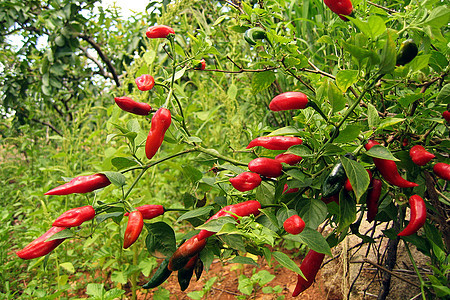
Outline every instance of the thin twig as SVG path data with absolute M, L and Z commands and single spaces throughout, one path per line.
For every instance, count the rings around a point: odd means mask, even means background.
M 227 290 L 214 287 L 212 287 L 212 289 L 227 293 L 238 296 L 242 296 L 243 295 Z
M 263 72 L 278 69 L 278 67 L 266 67 L 268 68 L 260 69 L 241 69 L 238 71 L 233 71 L 217 69 L 205 69 L 201 71 L 218 72 L 224 73 L 237 74 L 247 72 L 252 72 L 254 73 L 259 72 Z
M 371 5 L 382 9 L 387 11 L 391 13 L 398 13 L 398 12 L 392 9 L 390 9 L 386 7 L 380 5 L 372 2 L 371 1 L 367 1 L 367 3 Z

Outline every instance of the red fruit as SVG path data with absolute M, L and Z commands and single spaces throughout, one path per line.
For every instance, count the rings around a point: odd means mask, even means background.
M 282 166 L 280 162 L 274 159 L 266 158 L 260 157 L 262 158 L 257 158 L 249 162 L 248 167 L 250 171 L 254 172 L 263 176 L 270 177 L 278 177 L 282 175 Z
M 269 105 L 269 109 L 273 111 L 279 111 L 294 110 L 307 108 L 306 107 L 308 103 L 308 100 L 306 95 L 300 92 L 286 92 L 281 94 L 280 94 L 273 98 Z
M 161 107 L 153 116 L 151 122 L 151 128 L 148 135 L 146 142 L 145 148 L 145 152 L 148 159 L 151 159 L 156 153 L 162 144 L 164 137 L 165 133 L 170 126 L 171 122 L 171 114 L 169 110 L 165 108 Z
M 285 184 L 283 190 L 282 194 L 295 193 L 299 191 L 299 188 L 293 188 L 289 189 L 288 186 L 288 184 Z
M 423 146 L 419 145 L 415 145 L 410 149 L 409 153 L 412 160 L 416 165 L 423 166 L 426 164 L 435 157 L 435 155 L 427 151 L 426 150 Z
M 347 15 L 351 15 L 353 11 L 353 7 L 351 1 L 349 0 L 324 0 L 325 5 L 330 8 L 330 10 L 339 15 L 340 18 L 345 21 L 349 20 L 343 16 Z
M 21 250 L 16 253 L 19 257 L 26 260 L 35 258 L 47 255 L 49 253 L 62 243 L 66 239 L 57 239 L 49 241 L 45 241 L 55 234 L 67 228 L 63 227 L 52 227 L 43 235 L 33 241 Z
M 140 211 L 136 210 L 129 213 L 127 226 L 125 231 L 123 248 L 126 249 L 129 247 L 136 241 L 140 234 L 143 228 L 143 217 Z
M 301 264 L 300 268 L 303 274 L 307 280 L 305 280 L 302 276 L 298 275 L 298 280 L 292 296 L 295 297 L 299 295 L 299 294 L 307 289 L 312 285 L 324 259 L 325 255 L 321 253 L 316 252 L 310 249 L 309 251 L 303 260 Z
M 276 160 L 280 161 L 281 163 L 285 163 L 290 165 L 294 165 L 298 163 L 302 160 L 302 157 L 294 154 L 289 154 L 283 153 L 276 156 L 275 159 Z
M 207 239 L 200 240 L 196 234 L 184 243 L 174 252 L 169 261 L 168 270 L 172 271 L 176 271 L 181 269 L 186 266 L 191 258 L 203 250 L 206 244 Z
M 149 38 L 168 38 L 166 37 L 170 34 L 175 34 L 175 30 L 170 27 L 165 25 L 156 25 L 148 28 L 146 32 L 146 36 Z
M 415 233 L 425 224 L 426 218 L 426 208 L 424 200 L 418 195 L 414 195 L 410 197 L 409 201 L 411 213 L 410 214 L 410 220 L 408 224 L 397 236 L 407 236 L 411 235 Z
M 142 205 L 144 206 L 136 207 L 136 210 L 140 211 L 144 220 L 149 220 L 164 214 L 165 210 L 163 206 L 161 205 Z M 129 215 L 128 211 L 126 214 L 125 212 L 125 216 L 127 216 Z
M 151 106 L 149 104 L 141 102 L 137 102 L 128 97 L 116 97 L 114 99 L 116 103 L 122 110 L 138 115 L 143 115 L 145 116 L 149 114 L 151 110 Z
M 145 74 L 135 79 L 135 82 L 139 90 L 143 91 L 147 91 L 152 89 L 154 87 L 155 83 L 154 77 L 148 74 Z
M 283 226 L 286 232 L 290 233 L 291 234 L 296 235 L 300 233 L 304 230 L 305 226 L 305 222 L 301 219 L 301 217 L 297 215 L 293 215 L 284 221 Z
M 442 114 L 443 118 L 445 119 L 447 123 L 450 123 L 450 112 L 448 111 L 444 111 Z
M 381 194 L 382 186 L 382 181 L 378 179 L 373 179 L 371 183 L 371 187 L 368 192 L 366 200 L 367 210 L 367 220 L 368 222 L 372 222 L 375 218 L 376 215 L 378 211 L 378 202 Z
M 52 226 L 61 227 L 74 227 L 79 226 L 86 221 L 92 220 L 95 216 L 95 211 L 92 206 L 88 205 L 88 206 L 79 207 L 71 209 L 67 211 L 62 214 L 53 222 Z
M 302 144 L 302 140 L 301 139 L 297 137 L 285 136 L 265 136 L 263 137 L 259 137 L 252 140 L 246 148 L 248 149 L 257 146 L 261 146 L 267 149 L 274 150 L 286 150 L 290 148 L 292 146 Z
M 85 176 L 79 176 L 74 178 L 67 183 L 66 183 L 48 191 L 43 195 L 66 195 L 76 193 L 87 193 L 107 186 L 111 183 L 107 177 L 103 174 L 96 174 Z
M 205 59 L 201 59 L 199 63 L 194 67 L 194 69 L 199 70 L 204 70 L 206 67 L 206 63 Z
M 448 181 L 450 181 L 450 164 L 442 163 L 436 163 L 433 168 L 434 173 L 439 177 Z
M 261 184 L 261 178 L 258 174 L 250 172 L 243 172 L 235 177 L 230 179 L 229 180 L 233 187 L 239 191 L 243 192 L 252 190 L 257 187 Z

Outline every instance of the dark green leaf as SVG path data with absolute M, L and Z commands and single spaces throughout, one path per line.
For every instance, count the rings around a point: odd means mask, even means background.
M 284 238 L 294 241 L 302 243 L 307 245 L 308 247 L 317 252 L 326 254 L 327 255 L 332 256 L 330 247 L 325 238 L 316 230 L 312 229 L 306 226 L 305 228 L 300 234 L 296 235 L 288 235 Z
M 306 157 L 310 157 L 314 156 L 314 155 L 309 148 L 304 145 L 297 145 L 290 147 L 288 151 L 286 153 L 294 154 L 299 156 Z
M 246 252 L 245 247 L 245 245 L 243 239 L 241 235 L 233 234 L 224 234 L 226 235 L 221 235 L 219 236 L 222 241 L 230 247 L 234 249 L 242 252 Z
M 190 165 L 183 165 L 182 167 L 182 171 L 185 176 L 186 177 L 193 183 L 195 183 L 202 179 L 202 172 Z
M 399 161 L 399 159 L 395 158 L 388 149 L 381 145 L 376 145 L 374 146 L 366 152 L 367 155 L 372 157 L 390 160 L 397 161 Z
M 176 249 L 176 245 L 175 234 L 172 228 L 167 223 L 163 222 L 156 222 L 148 224 L 146 222 L 145 225 L 148 231 L 148 234 L 146 238 L 146 246 L 149 253 L 153 255 L 155 253 L 160 253 L 166 256 L 170 256 Z
M 348 125 L 348 126 L 341 131 L 340 131 L 339 135 L 335 140 L 335 142 L 340 143 L 348 143 L 354 141 L 359 136 L 360 132 L 360 126 L 356 125 Z
M 180 222 L 184 220 L 201 216 L 208 215 L 213 208 L 212 206 L 207 206 L 199 208 L 187 212 L 180 216 L 177 220 L 177 222 Z
M 293 271 L 302 276 L 304 276 L 298 265 L 287 255 L 285 253 L 277 251 L 273 252 L 272 251 L 272 256 L 283 266 L 292 271 Z
M 339 204 L 338 229 L 339 230 L 337 231 L 342 232 L 350 225 L 356 220 L 356 204 L 352 197 L 346 196 L 341 190 Z
M 327 208 L 326 204 L 322 201 L 312 198 L 302 199 L 301 204 L 301 208 L 299 212 L 299 216 L 305 221 L 306 226 L 312 228 L 316 228 L 325 220 L 327 213 Z
M 349 159 L 345 157 L 341 157 L 341 161 L 344 167 L 346 174 L 349 179 L 356 197 L 357 203 L 361 197 L 365 192 L 369 186 L 370 180 L 369 176 L 367 172 L 361 164 L 355 161 Z
M 391 72 L 395 69 L 396 61 L 396 53 L 395 44 L 389 32 L 388 31 L 386 42 L 384 47 L 381 53 L 381 58 L 379 74 L 387 74 Z
M 126 178 L 122 173 L 116 172 L 108 171 L 106 172 L 102 172 L 111 182 L 112 183 L 117 186 L 120 187 L 124 186 L 126 183 Z
M 448 83 L 442 88 L 437 96 L 437 99 L 438 101 L 443 103 L 446 104 L 450 103 L 450 83 Z
M 61 231 L 56 233 L 47 239 L 46 242 L 59 239 L 65 239 L 70 238 L 74 236 L 74 233 L 69 229 L 65 229 Z

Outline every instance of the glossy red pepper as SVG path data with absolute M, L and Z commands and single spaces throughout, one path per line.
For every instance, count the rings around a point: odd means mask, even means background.
M 285 184 L 283 190 L 282 194 L 295 193 L 299 191 L 299 188 L 293 188 L 289 189 L 288 184 Z
M 278 161 L 274 159 L 261 157 L 253 160 L 249 162 L 248 167 L 250 171 L 254 172 L 263 176 L 270 177 L 278 177 L 282 175 L 282 164 Z
M 423 146 L 419 145 L 415 145 L 410 149 L 409 153 L 412 160 L 416 165 L 423 166 L 433 159 L 434 157 L 435 159 L 435 155 L 427 151 Z
M 269 109 L 273 111 L 280 111 L 293 110 L 302 109 L 307 108 L 308 100 L 306 95 L 300 92 L 285 92 L 274 97 L 271 101 L 269 105 Z
M 407 188 L 419 186 L 416 183 L 408 181 L 401 177 L 398 171 L 397 166 L 395 162 L 391 160 L 382 159 L 373 157 L 373 161 L 378 170 L 385 180 L 389 183 L 396 186 L 403 188 Z M 366 150 L 370 149 L 374 146 L 379 144 L 378 142 L 371 140 L 365 145 Z
M 152 89 L 154 87 L 155 83 L 154 77 L 148 74 L 144 74 L 134 80 L 139 90 L 143 91 L 147 91 Z
M 425 224 L 426 218 L 426 206 L 424 201 L 419 195 L 414 195 L 409 198 L 410 210 L 410 220 L 408 224 L 397 236 L 407 236 L 411 235 L 415 233 Z
M 138 115 L 143 115 L 145 116 L 149 114 L 151 110 L 151 106 L 149 104 L 141 102 L 137 102 L 128 97 L 116 97 L 114 99 L 117 105 L 124 111 Z
M 166 37 L 170 34 L 175 34 L 175 33 L 174 29 L 168 26 L 164 25 L 156 25 L 148 28 L 146 32 L 146 36 L 149 38 L 168 38 Z
M 76 193 L 87 193 L 107 186 L 111 183 L 107 177 L 103 174 L 96 174 L 85 176 L 79 176 L 74 178 L 67 183 L 66 183 L 48 191 L 43 195 L 66 195 Z
M 194 69 L 197 70 L 204 70 L 206 67 L 206 63 L 205 59 L 201 59 L 198 63 L 199 64 L 195 65 Z
M 190 259 L 202 251 L 206 244 L 207 239 L 200 240 L 196 234 L 184 243 L 174 252 L 169 261 L 168 268 L 171 271 L 176 271 L 181 269 L 186 266 Z
M 309 251 L 303 260 L 301 264 L 300 268 L 303 274 L 307 280 L 305 280 L 302 276 L 298 275 L 298 280 L 292 296 L 295 297 L 299 295 L 300 293 L 304 291 L 312 285 L 319 270 L 324 259 L 324 254 L 317 252 L 313 250 L 309 250 Z
M 445 111 L 442 113 L 442 117 L 447 121 L 445 122 L 450 123 L 450 111 Z
M 372 222 L 375 218 L 375 217 L 378 212 L 378 204 L 381 193 L 382 187 L 382 181 L 378 179 L 372 179 L 371 183 L 371 187 L 369 187 L 369 188 L 366 200 L 367 210 L 367 220 L 368 222 Z
M 169 110 L 162 107 L 153 115 L 151 122 L 151 128 L 148 135 L 146 142 L 145 148 L 145 152 L 148 159 L 151 159 L 156 153 L 162 144 L 164 137 L 165 133 L 170 126 L 171 122 L 171 114 Z
M 233 178 L 230 178 L 229 180 L 233 187 L 239 191 L 243 192 L 252 190 L 257 187 L 261 184 L 261 179 L 260 175 L 257 174 L 252 172 L 244 172 Z
M 290 165 L 294 165 L 299 163 L 302 159 L 302 157 L 294 154 L 292 154 L 283 153 L 276 156 L 275 155 L 275 160 L 277 160 L 281 162 L 281 163 L 285 163 Z
M 257 215 L 260 213 L 259 209 L 261 209 L 261 205 L 258 201 L 254 200 L 250 200 L 240 203 L 226 206 L 221 209 L 215 214 L 211 217 L 204 223 L 206 223 L 214 219 L 218 219 L 220 217 L 228 216 L 232 217 L 237 220 L 237 217 L 234 215 L 241 216 Z M 210 231 L 202 229 L 198 235 L 198 239 L 201 240 L 205 239 L 213 235 L 215 233 Z M 233 213 L 234 214 L 230 214 L 230 212 Z
M 260 137 L 256 138 L 250 142 L 248 146 L 246 147 L 247 149 L 258 146 L 261 146 L 267 149 L 274 150 L 286 150 L 290 148 L 292 146 L 302 144 L 302 140 L 301 139 L 297 137 L 285 136 L 263 136 L 265 137 Z
M 143 228 L 143 217 L 140 211 L 137 210 L 131 211 L 128 216 L 128 221 L 124 236 L 124 241 L 123 248 L 126 249 L 130 247 L 138 238 Z
M 67 211 L 62 214 L 53 222 L 52 226 L 63 227 L 74 227 L 79 226 L 83 223 L 87 221 L 92 220 L 95 216 L 95 211 L 92 206 L 88 205 L 89 206 L 84 206 L 71 209 Z
M 144 220 L 147 220 L 152 219 L 164 214 L 165 212 L 165 210 L 163 206 L 161 205 L 142 205 L 144 206 L 136 207 L 136 210 L 140 211 Z M 127 216 L 129 215 L 128 211 L 126 214 L 125 212 L 125 216 Z
M 352 14 L 353 10 L 353 8 L 352 4 L 350 0 L 324 0 L 325 5 L 330 8 L 330 10 L 339 15 L 340 18 L 345 21 L 349 20 L 343 16 L 348 16 Z
M 344 188 L 349 192 L 350 192 L 354 189 L 353 188 L 351 184 L 349 179 L 347 177 L 345 184 L 344 183 Z M 371 171 L 366 169 L 367 173 L 368 172 L 370 180 L 372 179 L 372 173 Z
M 433 172 L 439 177 L 448 181 L 450 181 L 450 164 L 442 163 L 436 163 L 433 167 Z
M 26 260 L 35 258 L 47 255 L 49 253 L 62 243 L 66 239 L 57 239 L 49 241 L 45 241 L 55 234 L 67 228 L 64 227 L 52 227 L 43 235 L 33 241 L 26 246 L 21 250 L 16 253 L 19 257 Z
M 301 218 L 301 217 L 297 215 L 293 215 L 285 220 L 283 224 L 285 231 L 291 234 L 295 235 L 299 234 L 303 231 L 305 227 L 305 223 Z

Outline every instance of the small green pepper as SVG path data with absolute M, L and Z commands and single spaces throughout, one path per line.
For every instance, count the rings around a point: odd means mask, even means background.
M 257 27 L 253 27 L 255 28 L 248 29 L 244 34 L 244 39 L 251 45 L 256 45 L 256 40 L 260 40 L 266 38 L 266 33 L 263 28 Z
M 397 66 L 401 66 L 406 64 L 410 62 L 417 56 L 418 52 L 418 48 L 414 41 L 412 39 L 408 39 L 403 42 L 402 43 L 398 54 L 396 60 L 396 64 Z

